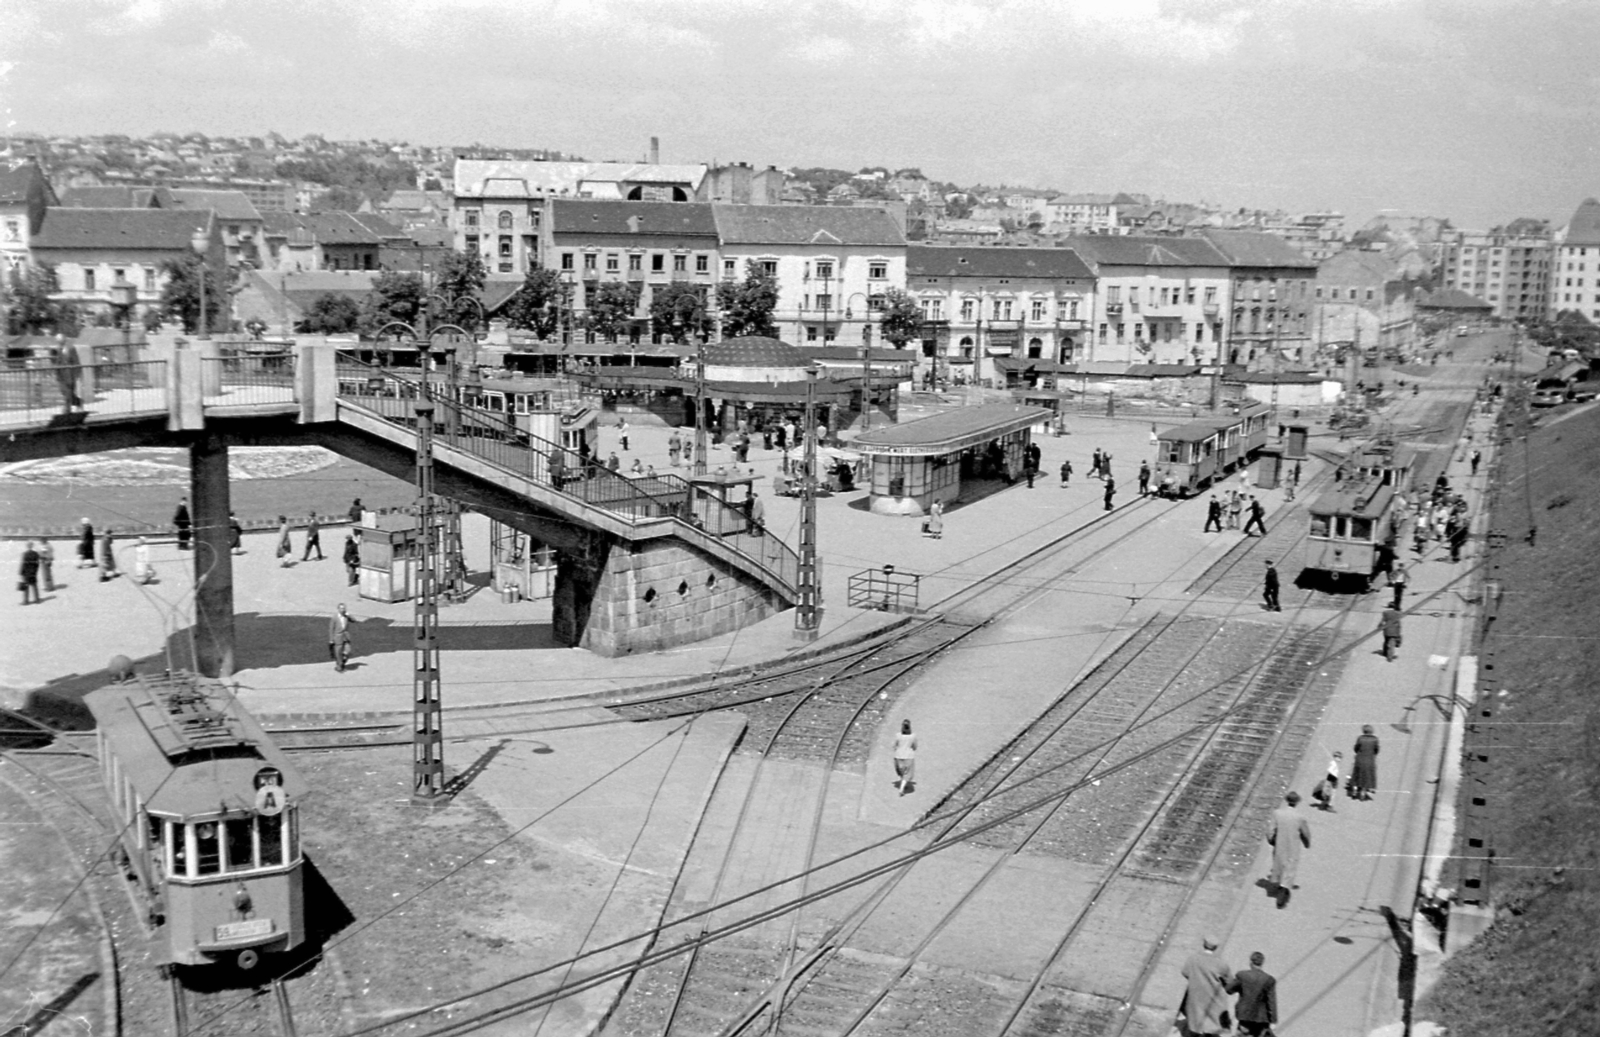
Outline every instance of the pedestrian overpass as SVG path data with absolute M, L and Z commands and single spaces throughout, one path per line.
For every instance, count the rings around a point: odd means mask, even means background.
M 800 568 L 796 551 L 769 533 L 751 528 L 744 511 L 676 474 L 632 479 L 600 469 L 574 479 L 575 457 L 551 472 L 551 453 L 562 448 L 514 428 L 506 416 L 466 407 L 433 393 L 435 491 L 555 548 L 554 634 L 559 641 L 611 656 L 656 650 L 734 630 L 796 604 Z M 195 525 L 196 621 L 202 671 L 225 676 L 233 669 L 233 601 L 227 448 L 237 445 L 317 445 L 410 482 L 416 470 L 418 380 L 340 357 L 332 344 L 302 344 L 289 355 L 221 357 L 210 342 L 174 346 L 164 357 L 134 362 L 27 367 L 0 371 L 0 463 L 142 446 L 186 447 L 190 454 L 192 512 Z

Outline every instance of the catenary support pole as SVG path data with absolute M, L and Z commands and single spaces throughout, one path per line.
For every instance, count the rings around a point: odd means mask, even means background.
M 190 485 L 194 534 L 195 623 L 194 664 L 201 674 L 212 677 L 231 677 L 235 668 L 235 634 L 230 519 L 230 498 L 228 446 L 217 434 L 203 431 L 190 445 Z

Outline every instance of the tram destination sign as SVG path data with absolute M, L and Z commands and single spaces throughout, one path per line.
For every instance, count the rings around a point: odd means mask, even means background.
M 274 920 L 270 918 L 261 918 L 221 924 L 214 927 L 215 940 L 220 942 L 252 938 L 271 935 L 274 931 Z

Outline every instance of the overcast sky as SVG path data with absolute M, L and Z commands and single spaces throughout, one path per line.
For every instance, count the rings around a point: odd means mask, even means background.
M 63 133 L 179 131 L 400 138 L 423 143 L 551 147 L 593 158 L 638 159 L 657 134 L 665 161 L 745 160 L 754 164 L 919 167 L 933 179 L 1046 186 L 1067 191 L 1137 191 L 1172 199 L 1300 211 L 1333 208 L 1362 220 L 1381 210 L 1446 216 L 1475 228 L 1529 214 L 1564 221 L 1585 196 L 1599 194 L 1600 4 L 1597 0 L 508 0 L 0 0 L 0 119 L 11 129 Z

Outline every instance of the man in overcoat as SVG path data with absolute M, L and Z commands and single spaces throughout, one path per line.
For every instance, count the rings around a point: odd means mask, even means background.
M 1311 841 L 1309 822 L 1296 810 L 1300 799 L 1298 792 L 1290 791 L 1285 795 L 1285 803 L 1274 811 L 1267 841 L 1273 848 L 1273 858 L 1267 881 L 1272 886 L 1280 908 L 1287 906 L 1294 885 L 1302 848 L 1310 849 Z
M 1207 936 L 1202 939 L 1203 949 L 1192 954 L 1183 965 L 1182 973 L 1186 986 L 1181 1008 L 1184 1035 L 1195 1037 L 1218 1037 L 1230 1029 L 1225 1021 L 1229 1006 L 1227 990 L 1232 976 L 1231 969 L 1217 953 L 1218 943 L 1214 937 Z

